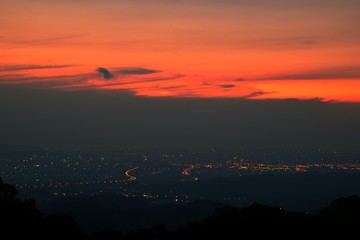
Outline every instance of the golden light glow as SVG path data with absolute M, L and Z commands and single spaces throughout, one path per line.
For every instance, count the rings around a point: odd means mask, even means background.
M 75 3 L 68 1 L 21 1 L 4 1 L 0 3 L 3 13 L 0 17 L 1 26 L 0 45 L 0 84 L 29 84 L 39 87 L 65 91 L 88 89 L 130 91 L 137 96 L 164 97 L 234 98 L 264 99 L 273 98 L 321 99 L 325 101 L 341 101 L 360 102 L 360 35 L 357 30 L 360 19 L 360 10 L 349 3 L 328 5 L 325 7 L 320 4 L 301 5 L 284 1 L 285 12 L 257 1 L 227 4 L 221 4 L 212 1 L 203 6 L 200 1 L 169 3 L 155 0 L 135 4 L 131 1 L 90 1 L 86 4 Z M 95 71 L 99 66 L 109 70 L 114 77 L 110 79 L 105 79 Z M 155 71 L 144 72 L 135 72 L 141 68 Z M 135 69 L 124 73 L 121 69 Z

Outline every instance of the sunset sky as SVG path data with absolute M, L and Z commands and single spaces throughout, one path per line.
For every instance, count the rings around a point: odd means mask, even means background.
M 122 0 L 0 0 L 0 78 L 1 144 L 82 145 L 131 144 L 138 145 L 207 146 L 212 145 L 231 146 L 348 147 L 358 149 L 360 112 L 360 1 L 355 0 Z
M 325 101 L 335 101 L 360 102 L 360 24 L 360 2 L 356 0 L 204 0 L 101 0 L 76 1 L 64 0 L 29 0 L 7 1 L 0 1 L 2 12 L 0 16 L 0 84 L 32 85 L 36 87 L 64 91 L 91 89 L 125 91 L 138 96 L 194 98 L 218 98 L 283 99 L 291 98 L 302 99 L 321 99 Z M 106 69 L 112 76 L 107 78 L 95 70 L 100 67 Z

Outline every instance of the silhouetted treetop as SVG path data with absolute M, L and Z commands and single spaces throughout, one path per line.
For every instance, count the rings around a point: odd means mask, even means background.
M 127 239 L 162 240 L 173 239 L 177 240 L 188 239 L 250 239 L 275 237 L 279 239 L 303 239 L 308 237 L 337 238 L 346 239 L 356 234 L 360 234 L 360 197 L 354 195 L 335 200 L 327 207 L 314 216 L 299 212 L 290 212 L 278 207 L 273 207 L 255 203 L 247 207 L 242 208 L 234 207 L 223 207 L 215 210 L 215 214 L 204 219 L 202 223 L 197 222 L 189 223 L 175 231 L 168 231 L 164 225 L 157 225 L 149 229 L 143 229 L 129 233 L 125 235 L 118 231 L 109 229 L 94 233 L 92 239 L 97 240 L 118 240 Z M 50 215 L 43 218 L 37 208 L 34 200 L 20 200 L 17 196 L 17 189 L 12 185 L 4 184 L 0 178 L 0 236 L 8 236 L 13 239 L 23 238 L 50 239 L 72 239 L 83 240 L 90 239 L 81 229 L 71 215 Z
M 33 199 L 20 200 L 17 196 L 18 192 L 14 186 L 9 184 L 4 184 L 0 177 L 0 233 L 2 236 L 6 236 L 10 239 L 32 238 L 41 239 L 66 239 L 68 238 L 85 239 L 86 235 L 81 230 L 71 216 L 59 215 L 49 216 L 45 218 L 42 218 L 40 213 L 36 207 L 36 203 Z
M 351 195 L 353 196 L 345 197 L 341 198 L 334 201 L 327 207 L 321 210 L 318 215 L 323 221 L 329 222 L 335 224 L 347 224 L 360 226 L 360 197 L 355 195 Z

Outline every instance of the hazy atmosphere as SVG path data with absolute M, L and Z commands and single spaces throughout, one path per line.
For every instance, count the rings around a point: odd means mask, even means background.
M 185 1 L 156 0 L 142 1 L 47 1 L 43 0 L 21 1 L 1 1 L 0 68 L 0 107 L 2 122 L 0 128 L 1 144 L 27 144 L 62 147 L 67 146 L 120 146 L 205 147 L 210 146 L 233 147 L 271 147 L 358 148 L 360 109 L 360 49 L 359 42 L 360 2 L 353 0 L 309 1 L 265 0 L 241 1 Z
M 360 0 L 59 0 L 0 0 L 0 232 L 15 239 L 29 238 L 34 239 L 122 240 L 147 239 L 284 239 L 316 237 L 345 239 L 359 234 L 360 214 Z
M 325 103 L 318 100 L 263 100 L 259 101 L 240 99 L 198 99 L 160 98 L 138 97 L 114 91 L 110 92 L 88 91 L 75 91 L 67 92 L 33 88 L 13 85 L 0 87 L 1 97 L 0 107 L 2 114 L 0 130 L 3 144 L 34 145 L 56 147 L 88 147 L 92 146 L 107 147 L 224 147 L 277 148 L 311 148 L 358 149 L 360 130 L 359 126 L 360 118 L 360 108 L 358 103 Z

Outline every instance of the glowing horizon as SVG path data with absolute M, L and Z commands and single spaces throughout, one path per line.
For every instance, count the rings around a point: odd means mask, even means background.
M 353 0 L 337 1 L 294 1 L 276 0 L 271 3 L 261 0 L 236 2 L 230 1 L 201 0 L 176 2 L 167 0 L 131 1 L 90 1 L 82 4 L 69 1 L 52 1 L 37 0 L 31 1 L 1 2 L 0 6 L 4 13 L 0 18 L 2 31 L 0 37 L 0 84 L 17 84 L 66 91 L 90 89 L 127 91 L 137 96 L 195 98 L 297 99 L 320 99 L 324 101 L 360 102 L 360 34 L 357 30 L 360 19 L 360 3 Z M 113 75 L 109 79 L 95 70 L 100 67 L 106 69 Z

